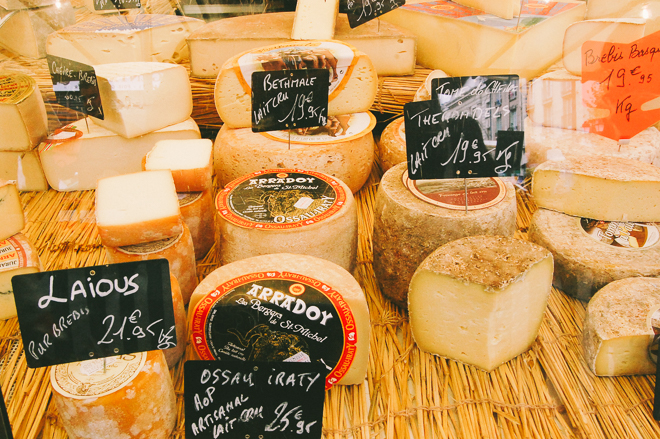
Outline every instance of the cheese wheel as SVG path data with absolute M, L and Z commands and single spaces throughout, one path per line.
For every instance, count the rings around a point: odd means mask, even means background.
M 22 73 L 5 71 L 0 73 L 0 151 L 29 151 L 38 145 L 42 139 L 48 135 L 48 124 L 46 111 L 42 96 L 34 79 Z
M 477 235 L 513 235 L 516 230 L 516 196 L 513 184 L 494 179 L 469 179 L 469 184 L 475 188 L 470 188 L 469 201 L 490 207 L 465 212 L 463 180 L 427 180 L 428 184 L 450 191 L 435 197 L 446 201 L 445 205 L 452 208 L 443 207 L 424 201 L 413 194 L 403 181 L 406 164 L 402 163 L 387 171 L 381 181 L 376 198 L 373 239 L 374 269 L 382 293 L 399 306 L 406 307 L 409 283 L 416 269 L 427 256 L 441 245 L 463 237 Z
M 212 188 L 201 192 L 178 193 L 179 203 L 182 218 L 190 231 L 194 245 L 195 255 L 195 259 L 203 259 L 213 245 L 215 240 L 214 234 L 215 228 L 214 222 L 215 214 L 213 199 Z
M 25 217 L 18 190 L 15 183 L 11 181 L 5 181 L 0 178 L 0 218 L 3 218 L 0 222 L 0 241 L 8 238 L 20 232 L 25 225 Z
M 163 353 L 159 351 L 152 351 L 106 358 L 106 372 L 103 371 L 103 359 L 98 359 L 57 365 L 51 369 L 50 377 L 53 390 L 53 398 L 63 425 L 70 437 L 77 439 L 167 439 L 174 428 L 176 420 L 176 401 L 173 385 Z
M 172 174 L 177 192 L 191 192 L 202 191 L 212 188 L 213 162 L 213 155 L 212 142 L 208 139 L 188 139 L 186 140 L 161 140 L 145 155 L 142 166 L 142 170 L 156 170 L 169 169 Z
M 583 300 L 589 300 L 596 291 L 613 281 L 630 277 L 649 276 L 660 276 L 660 228 L 651 223 L 611 222 L 586 219 L 539 208 L 533 215 L 528 234 L 530 240 L 546 248 L 553 254 L 555 261 L 555 270 L 553 284 L 570 296 Z
M 214 145 L 215 172 L 223 186 L 231 181 L 250 173 L 264 169 L 290 168 L 311 170 L 328 174 L 345 182 L 353 193 L 357 192 L 367 179 L 371 171 L 374 155 L 374 143 L 372 131 L 376 123 L 375 117 L 369 112 L 347 115 L 328 117 L 329 126 L 298 130 L 304 133 L 293 131 L 280 131 L 253 133 L 250 128 L 232 129 L 225 125 L 219 132 Z
M 37 250 L 29 240 L 24 235 L 19 233 L 9 238 L 0 241 L 0 319 L 8 319 L 17 316 L 13 288 L 11 280 L 14 276 L 18 275 L 35 273 L 41 271 L 41 264 L 38 255 Z
M 170 273 L 170 280 L 172 295 L 177 343 L 175 347 L 163 350 L 168 367 L 171 368 L 175 366 L 185 353 L 187 338 L 187 327 L 186 312 L 180 288 L 178 282 L 174 276 Z
M 219 258 L 222 265 L 253 256 L 284 252 L 308 255 L 331 261 L 349 271 L 354 268 L 357 248 L 357 209 L 352 193 L 344 183 L 327 175 L 316 172 L 289 169 L 260 171 L 245 176 L 230 183 L 216 198 Z
M 359 384 L 364 382 L 368 363 L 370 327 L 369 311 L 364 294 L 358 283 L 346 270 L 330 262 L 310 256 L 281 253 L 254 257 L 224 265 L 208 275 L 195 290 L 190 302 L 188 319 L 194 347 L 194 358 L 211 360 L 216 359 L 272 361 L 322 362 L 330 370 L 326 380 L 326 388 L 334 384 Z
M 392 121 L 382 132 L 378 146 L 381 169 L 385 172 L 394 166 L 407 160 L 406 151 L 405 122 L 403 116 Z

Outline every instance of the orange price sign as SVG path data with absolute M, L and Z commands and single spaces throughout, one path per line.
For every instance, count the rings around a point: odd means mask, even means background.
M 585 42 L 582 47 L 582 82 L 583 102 L 586 107 L 610 110 L 608 117 L 587 120 L 583 126 L 591 132 L 616 140 L 629 139 L 660 120 L 660 106 L 650 102 L 660 96 L 660 31 L 628 44 L 591 41 Z

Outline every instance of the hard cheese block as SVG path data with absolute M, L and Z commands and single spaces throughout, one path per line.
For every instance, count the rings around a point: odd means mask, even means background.
M 43 99 L 34 79 L 27 75 L 16 72 L 2 71 L 0 75 L 0 151 L 29 151 L 38 145 L 41 140 L 45 138 L 48 132 L 48 124 L 46 111 Z
M 328 118 L 328 126 L 290 131 L 278 131 L 259 133 L 254 133 L 248 128 L 232 129 L 224 125 L 216 138 L 214 149 L 215 171 L 222 185 L 250 173 L 260 170 L 280 168 L 296 168 L 326 173 L 345 182 L 354 193 L 360 189 L 370 174 L 374 157 L 374 142 L 372 132 L 377 120 L 370 112 L 348 115 L 332 116 Z
M 189 230 L 194 244 L 195 259 L 199 259 L 204 258 L 215 242 L 215 238 L 214 234 L 215 226 L 214 220 L 215 216 L 215 212 L 213 198 L 213 188 L 200 192 L 178 193 L 179 204 L 182 218 Z
M 378 79 L 372 63 L 368 57 L 351 46 L 337 41 L 316 40 L 267 46 L 237 55 L 226 62 L 219 73 L 215 86 L 215 103 L 218 113 L 225 124 L 232 128 L 240 128 L 251 127 L 251 76 L 254 71 L 279 70 L 282 56 L 303 55 L 305 60 L 322 61 L 329 71 L 331 83 L 329 89 L 328 116 L 333 116 L 367 111 L 371 107 L 376 95 Z
M 177 192 L 189 192 L 202 191 L 212 188 L 213 162 L 213 143 L 207 139 L 197 139 L 193 140 L 160 140 L 145 156 L 143 170 L 161 170 L 166 169 L 171 170 Z
M 81 22 L 65 28 L 49 36 L 47 44 L 47 53 L 91 65 L 124 62 L 179 62 L 188 57 L 185 39 L 191 32 L 203 26 L 205 22 L 194 18 L 171 15 L 149 14 L 133 15 L 109 16 Z
M 182 66 L 167 63 L 153 62 L 129 62 L 98 65 L 94 66 L 97 78 L 105 119 L 92 118 L 98 125 L 127 138 L 137 137 L 187 120 L 192 112 L 192 92 L 186 69 Z
M 547 161 L 536 168 L 533 175 L 532 192 L 535 201 L 538 206 L 577 216 L 609 221 L 636 221 L 651 222 L 660 221 L 660 205 L 657 201 L 660 190 L 660 169 L 651 165 L 634 160 L 602 156 L 572 157 L 557 161 Z
M 1 7 L 7 10 L 16 10 L 42 7 L 52 5 L 56 3 L 56 0 L 0 0 L 0 7 Z
M 529 239 L 547 249 L 553 254 L 555 261 L 555 270 L 553 284 L 567 294 L 581 300 L 588 300 L 601 288 L 613 281 L 630 277 L 649 276 L 660 276 L 660 248 L 657 244 L 660 240 L 660 230 L 656 225 L 649 223 L 615 222 L 601 221 L 571 216 L 545 209 L 539 209 L 534 213 L 529 229 Z
M 653 339 L 654 333 L 651 324 L 651 317 L 660 307 L 660 279 L 639 277 L 615 281 L 598 291 L 588 304 L 584 325 L 583 342 L 585 358 L 591 370 L 598 376 L 616 376 L 654 374 L 656 370 L 656 365 L 649 356 L 649 347 Z
M 0 222 L 0 241 L 8 238 L 20 232 L 25 225 L 25 218 L 22 205 L 16 184 L 11 181 L 5 181 L 0 179 L 0 218 L 3 218 Z
M 648 5 L 650 2 L 643 0 L 619 0 L 615 1 L 607 0 L 589 0 L 587 10 L 586 19 L 614 18 L 618 17 L 622 17 L 631 10 L 640 5 Z
M 344 269 L 328 261 L 309 256 L 280 253 L 254 257 L 222 266 L 207 276 L 196 289 L 190 302 L 188 318 L 193 341 L 195 359 L 233 359 L 269 361 L 306 361 L 321 362 L 331 369 L 326 380 L 326 387 L 334 384 L 347 385 L 364 383 L 366 375 L 369 352 L 370 318 L 365 296 L 357 281 Z M 255 311 L 255 306 L 261 306 L 260 311 Z M 213 331 L 208 330 L 214 321 Z
M 187 40 L 190 47 L 191 76 L 206 78 L 216 78 L 223 64 L 229 59 L 243 52 L 261 47 L 285 42 L 290 40 L 294 17 L 293 11 L 239 16 L 210 22 L 190 35 Z M 412 75 L 415 69 L 416 37 L 412 33 L 386 22 L 373 20 L 363 24 L 354 29 L 350 28 L 346 14 L 339 14 L 336 23 L 334 39 L 350 44 L 370 58 L 378 74 L 387 76 Z
M 408 301 L 411 328 L 414 339 L 421 350 L 473 365 L 489 372 L 527 350 L 535 340 L 544 314 L 551 287 L 553 268 L 552 254 L 541 247 L 526 241 L 509 237 L 491 236 L 472 236 L 448 243 L 434 251 L 419 267 L 411 280 Z
M 163 350 L 167 365 L 170 368 L 174 367 L 183 356 L 186 350 L 187 332 L 187 328 L 186 311 L 180 287 L 176 278 L 174 275 L 170 274 L 170 280 L 174 313 L 177 343 L 175 347 Z
M 51 187 L 59 191 L 91 190 L 96 188 L 97 179 L 142 171 L 142 162 L 145 155 L 161 140 L 183 140 L 200 138 L 199 128 L 192 118 L 185 121 L 136 137 L 128 139 L 98 125 L 92 120 L 79 120 L 55 131 L 40 148 L 39 153 L 46 177 Z
M 0 241 L 0 319 L 8 319 L 17 316 L 13 287 L 11 281 L 14 276 L 19 275 L 35 273 L 41 271 L 41 266 L 37 250 L 32 244 L 24 235 L 19 233 L 9 238 Z
M 485 13 L 494 15 L 504 19 L 510 19 L 520 16 L 522 0 L 455 0 L 455 3 L 484 11 Z
M 339 8 L 339 0 L 299 0 L 296 5 L 293 26 L 290 39 L 299 40 L 328 39 L 333 39 L 335 31 L 335 24 Z
M 381 168 L 384 172 L 388 170 L 394 166 L 407 160 L 406 153 L 405 121 L 403 116 L 392 121 L 382 132 L 378 145 L 379 156 Z
M 387 171 L 381 181 L 376 197 L 373 236 L 374 269 L 379 286 L 383 294 L 398 305 L 403 307 L 407 306 L 408 287 L 413 274 L 421 262 L 438 247 L 453 240 L 474 235 L 512 235 L 516 230 L 516 200 L 515 191 L 512 184 L 490 179 L 469 179 L 470 189 L 476 192 L 468 197 L 476 203 L 491 206 L 465 212 L 464 180 L 427 180 L 425 192 L 431 195 L 424 201 L 413 194 L 403 179 L 407 163 L 401 163 Z M 443 200 L 449 208 L 436 204 L 437 200 Z
M 176 425 L 176 399 L 169 371 L 162 351 L 152 351 L 107 358 L 104 374 L 104 359 L 98 359 L 57 365 L 50 370 L 50 379 L 53 390 L 53 398 L 61 421 L 70 438 L 89 439 L 112 438 L 167 439 Z
M 20 191 L 47 191 L 49 187 L 42 168 L 37 150 L 23 152 L 13 151 L 0 151 L 0 179 L 16 181 L 17 186 Z

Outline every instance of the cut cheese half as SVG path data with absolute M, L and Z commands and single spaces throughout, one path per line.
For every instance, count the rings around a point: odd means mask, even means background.
M 454 2 L 460 5 L 471 7 L 507 20 L 520 16 L 521 5 L 524 0 L 454 0 Z
M 3 218 L 0 222 L 0 240 L 6 239 L 20 232 L 25 225 L 25 216 L 17 187 L 15 182 L 0 180 L 0 218 Z
M 34 79 L 22 73 L 3 71 L 0 75 L 0 151 L 29 151 L 38 145 L 46 136 L 48 132 L 48 121 L 45 106 L 40 92 Z
M 291 39 L 298 40 L 332 39 L 335 32 L 335 24 L 339 8 L 339 0 L 299 0 L 296 5 L 293 27 L 291 34 Z
M 47 191 L 49 188 L 38 154 L 36 150 L 23 152 L 13 151 L 0 151 L 0 179 L 15 181 L 17 186 L 20 191 Z
M 41 271 L 41 265 L 36 248 L 24 235 L 19 233 L 7 239 L 0 241 L 0 319 L 8 319 L 17 316 L 13 287 L 11 281 L 14 276 L 19 275 L 36 273 Z
M 213 200 L 213 189 L 208 189 L 202 192 L 178 193 L 179 204 L 182 218 L 189 230 L 194 244 L 195 259 L 203 259 L 216 241 L 214 236 L 215 226 L 214 220 L 215 216 L 215 212 Z
M 213 162 L 213 143 L 207 139 L 196 139 L 194 140 L 161 140 L 157 142 L 153 149 L 146 154 L 143 167 L 144 170 L 156 170 L 169 169 L 172 173 L 177 192 L 189 192 L 204 191 L 212 188 Z

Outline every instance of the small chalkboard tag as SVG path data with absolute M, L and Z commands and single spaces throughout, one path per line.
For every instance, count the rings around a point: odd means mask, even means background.
M 28 366 L 34 368 L 104 357 L 173 347 L 177 344 L 168 260 L 163 259 L 152 260 L 37 273 L 14 276 L 12 282 L 18 317 Z
M 100 119 L 104 118 L 97 78 L 93 67 L 82 63 L 67 59 L 50 55 L 47 55 L 47 60 L 53 86 L 58 104 L 84 114 Z
M 132 9 L 139 9 L 142 7 L 141 0 L 93 0 L 94 6 L 95 11 L 121 10 Z
M 257 72 L 252 73 L 252 132 L 259 132 L 322 126 L 327 125 L 328 93 L 330 81 L 328 69 L 302 69 L 300 70 L 280 70 Z
M 3 394 L 0 389 L 0 439 L 13 439 L 13 435 L 9 419 Z
M 378 17 L 384 14 L 402 6 L 405 4 L 405 0 L 347 0 L 347 15 L 350 28 L 354 28 Z
M 318 439 L 322 437 L 323 404 L 325 395 L 324 387 L 325 367 L 319 363 L 273 362 L 269 363 L 245 361 L 189 361 L 184 364 L 185 410 L 185 434 L 187 439 L 248 438 L 276 439 L 281 438 L 301 438 Z

